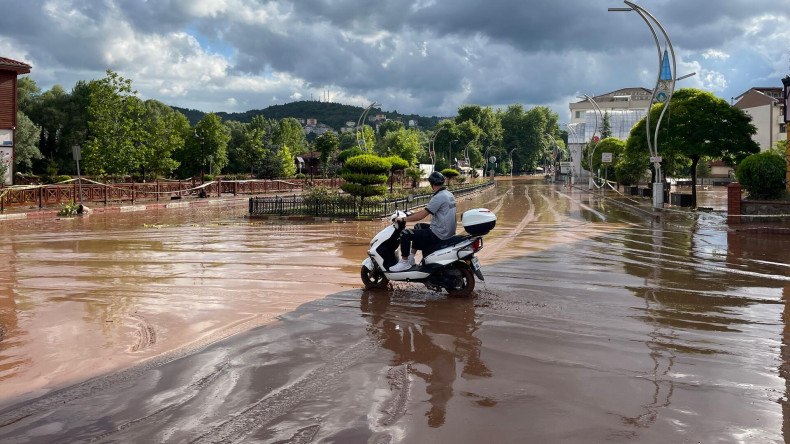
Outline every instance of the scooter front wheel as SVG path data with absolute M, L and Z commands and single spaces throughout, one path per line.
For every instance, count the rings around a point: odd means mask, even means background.
M 378 269 L 370 270 L 365 266 L 361 266 L 361 279 L 366 289 L 372 290 L 373 289 L 383 289 L 387 288 L 389 281 L 387 277 Z
M 471 295 L 475 287 L 475 278 L 473 272 L 468 266 L 462 265 L 458 265 L 451 271 L 454 282 L 452 286 L 448 286 L 445 288 L 451 297 L 465 298 Z

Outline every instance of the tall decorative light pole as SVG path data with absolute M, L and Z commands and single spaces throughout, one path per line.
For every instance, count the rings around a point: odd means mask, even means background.
M 201 159 L 200 176 L 201 186 L 204 182 L 203 176 L 204 176 L 204 134 L 202 128 L 199 133 L 196 128 L 192 137 L 199 138 L 201 147 Z
M 453 142 L 457 142 L 459 140 L 451 140 L 449 144 L 449 156 L 448 160 L 450 164 L 450 168 L 452 168 L 452 160 L 453 162 L 452 153 L 452 144 Z
M 571 162 L 571 179 L 570 184 L 573 185 L 573 181 L 576 175 L 575 164 L 577 158 L 578 150 L 577 148 L 570 148 Z M 579 138 L 575 128 L 579 124 L 569 123 L 565 125 L 571 135 L 573 136 L 574 140 L 578 140 Z M 569 137 L 569 146 L 571 145 Z
M 583 93 L 583 97 L 578 96 L 590 102 L 595 112 L 595 127 L 590 141 L 595 143 L 590 151 L 589 149 L 588 160 L 589 174 L 588 189 L 592 190 L 594 186 L 593 156 L 600 140 L 600 136 L 595 136 L 595 132 L 599 132 L 598 128 L 599 124 L 599 114 L 601 117 L 601 123 L 603 119 L 603 115 L 600 108 L 595 100 L 590 96 Z
M 357 142 L 358 146 L 364 146 L 363 150 L 367 153 L 368 152 L 366 140 L 364 136 L 364 121 L 366 116 L 371 109 L 376 106 L 382 106 L 379 103 L 373 102 L 363 111 L 359 118 L 357 123 L 356 130 Z M 360 138 L 360 133 L 361 135 L 361 141 Z
M 648 147 L 650 152 L 650 161 L 654 163 L 655 179 L 653 186 L 653 208 L 663 208 L 664 200 L 664 194 L 661 167 L 662 158 L 658 153 L 658 134 L 661 122 L 673 94 L 676 81 L 694 75 L 693 73 L 677 78 L 676 73 L 676 60 L 673 46 L 669 37 L 662 25 L 652 14 L 640 6 L 627 0 L 623 1 L 629 8 L 609 8 L 609 12 L 627 12 L 636 11 L 650 29 L 656 45 L 658 57 L 658 75 L 656 85 L 653 91 L 647 112 L 646 121 L 646 130 Z M 650 125 L 652 106 L 656 103 L 668 103 L 663 108 L 656 123 L 655 129 L 651 142 Z M 660 31 L 666 43 L 666 47 L 663 52 L 654 24 Z
M 429 147 L 430 153 L 432 160 L 432 170 L 435 170 L 436 157 L 435 150 L 435 141 L 436 137 L 442 130 L 446 130 L 448 128 L 444 126 L 443 126 L 439 128 L 438 128 L 434 134 L 432 136 L 429 143 Z

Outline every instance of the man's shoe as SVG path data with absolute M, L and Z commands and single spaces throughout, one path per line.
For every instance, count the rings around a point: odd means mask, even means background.
M 394 272 L 399 272 L 407 270 L 411 268 L 412 266 L 409 262 L 408 260 L 401 259 L 398 263 L 391 267 L 390 267 L 389 271 Z
M 414 254 L 410 254 L 408 257 L 409 264 L 412 266 L 415 266 L 416 264 L 415 256 Z

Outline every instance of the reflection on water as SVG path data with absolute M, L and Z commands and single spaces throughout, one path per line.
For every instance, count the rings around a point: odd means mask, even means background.
M 364 292 L 361 299 L 360 308 L 370 324 L 369 331 L 382 347 L 393 352 L 391 367 L 405 366 L 406 375 L 398 381 L 402 384 L 409 384 L 407 379 L 414 375 L 424 380 L 431 408 L 425 413 L 429 427 L 439 427 L 445 423 L 448 402 L 453 396 L 453 384 L 458 374 L 457 366 L 461 366 L 461 378 L 491 377 L 491 372 L 480 358 L 480 340 L 474 336 L 478 327 L 473 300 L 452 300 L 444 299 L 426 300 L 406 299 L 393 294 L 392 298 L 382 292 Z M 496 404 L 479 401 L 480 406 L 492 406 Z

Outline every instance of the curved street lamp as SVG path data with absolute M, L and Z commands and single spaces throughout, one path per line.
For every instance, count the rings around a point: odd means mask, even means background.
M 375 101 L 369 105 L 362 113 L 357 123 L 356 130 L 357 142 L 358 146 L 364 145 L 364 150 L 366 153 L 368 152 L 367 145 L 364 135 L 364 121 L 365 117 L 372 108 L 376 106 L 381 106 L 381 104 L 377 103 Z M 362 140 L 360 142 L 360 132 L 362 136 Z M 360 129 L 360 124 L 362 125 Z
M 595 100 L 590 96 L 583 93 L 583 97 L 578 96 L 590 102 L 596 112 L 595 115 L 595 127 L 591 138 L 591 142 L 595 142 L 595 144 L 588 154 L 588 167 L 590 168 L 589 173 L 588 189 L 592 190 L 594 186 L 593 157 L 594 153 L 600 141 L 600 136 L 597 141 L 595 138 L 595 133 L 598 132 L 599 120 L 599 114 L 601 117 L 600 121 L 603 121 L 603 115 L 600 108 Z
M 569 149 L 570 150 L 571 162 L 571 177 L 570 182 L 572 187 L 576 173 L 575 170 L 575 165 L 576 155 L 578 150 L 575 148 Z M 565 125 L 571 135 L 573 136 L 574 140 L 578 140 L 579 137 L 575 127 L 579 123 L 569 123 Z M 570 147 L 570 138 L 568 144 Z
M 662 25 L 652 14 L 637 4 L 624 0 L 628 8 L 609 8 L 609 12 L 628 12 L 633 11 L 637 12 L 650 29 L 656 45 L 658 56 L 658 73 L 656 86 L 653 90 L 646 117 L 646 130 L 648 147 L 655 172 L 655 181 L 653 185 L 653 208 L 663 208 L 664 199 L 663 184 L 661 177 L 661 164 L 662 158 L 658 154 L 658 134 L 661 121 L 669 106 L 664 106 L 659 116 L 651 144 L 650 123 L 650 112 L 654 103 L 669 103 L 673 94 L 676 81 L 697 74 L 693 73 L 676 78 L 676 62 L 675 53 L 669 37 Z M 667 48 L 663 51 L 656 31 L 653 24 L 657 26 L 664 38 Z M 671 57 L 672 66 L 670 71 L 668 57 Z
M 429 143 L 429 148 L 432 161 L 432 170 L 435 170 L 436 157 L 435 152 L 435 141 L 436 137 L 442 130 L 446 130 L 448 128 L 444 126 L 439 128 L 438 128 L 434 134 L 432 136 Z

